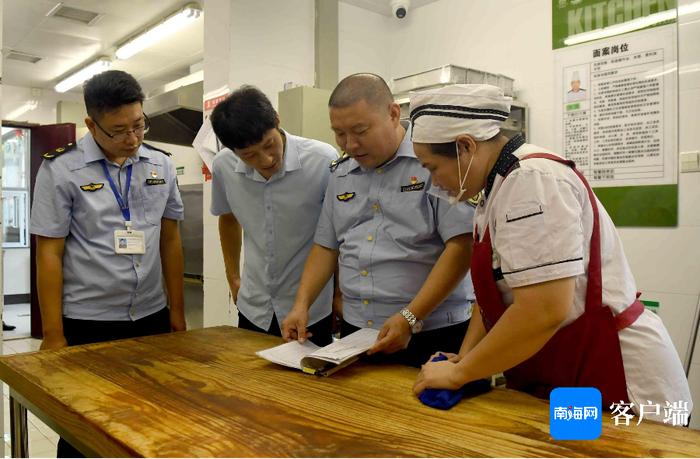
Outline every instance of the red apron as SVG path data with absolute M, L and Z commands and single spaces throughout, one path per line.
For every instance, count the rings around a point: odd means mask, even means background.
M 601 391 L 603 406 L 628 400 L 618 332 L 633 323 L 645 311 L 642 303 L 637 299 L 621 313 L 614 317 L 610 308 L 602 304 L 601 247 L 598 209 L 595 197 L 588 183 L 572 162 L 547 153 L 535 153 L 520 159 L 545 158 L 570 166 L 586 186 L 593 211 L 593 225 L 587 274 L 588 280 L 584 313 L 572 323 L 558 330 L 542 349 L 529 359 L 505 372 L 507 387 L 526 392 L 541 398 L 549 398 L 550 391 L 558 387 L 596 387 Z M 483 237 L 479 242 L 478 227 L 475 232 L 474 250 L 472 255 L 471 272 L 477 300 L 486 330 L 490 330 L 506 309 L 494 278 L 492 263 L 492 247 L 488 225 Z

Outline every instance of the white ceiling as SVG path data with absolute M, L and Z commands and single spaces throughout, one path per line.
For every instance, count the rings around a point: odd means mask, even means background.
M 112 68 L 127 71 L 138 79 L 146 92 L 190 73 L 189 66 L 203 60 L 203 16 L 178 33 L 125 61 L 114 60 L 114 51 L 119 44 L 136 32 L 170 14 L 190 2 L 178 0 L 64 0 L 63 5 L 95 12 L 104 15 L 94 24 L 89 26 L 79 22 L 57 17 L 45 16 L 59 2 L 50 0 L 4 0 L 2 33 L 3 37 L 3 57 L 11 50 L 35 55 L 43 59 L 35 64 L 5 59 L 3 63 L 3 84 L 50 89 L 61 79 L 99 56 L 106 55 L 113 58 Z M 72 92 L 82 92 L 79 86 Z
M 380 14 L 390 17 L 393 17 L 393 12 L 391 6 L 391 0 L 339 0 L 342 2 Z M 439 0 L 409 0 L 410 4 L 408 11 L 409 16 L 411 11 L 412 10 L 437 1 Z

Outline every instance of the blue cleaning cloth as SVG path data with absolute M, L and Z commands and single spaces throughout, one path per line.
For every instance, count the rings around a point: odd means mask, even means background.
M 458 403 L 464 397 L 477 395 L 489 391 L 491 387 L 491 383 L 489 379 L 484 379 L 471 382 L 466 384 L 459 389 L 455 390 L 445 389 L 425 389 L 419 396 L 419 400 L 424 404 L 431 407 L 444 410 L 448 410 Z M 446 355 L 440 354 L 432 359 L 431 362 L 442 361 L 447 360 Z

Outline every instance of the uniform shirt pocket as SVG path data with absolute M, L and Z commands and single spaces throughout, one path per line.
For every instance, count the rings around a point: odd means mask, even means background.
M 507 209 L 497 227 L 495 241 L 501 255 L 502 271 L 505 278 L 512 287 L 522 286 L 579 274 L 582 270 L 582 252 L 583 238 L 580 217 L 569 208 L 551 203 L 551 207 L 544 203 L 523 202 Z
M 533 202 L 521 202 L 506 210 L 501 224 L 497 224 L 496 236 L 500 246 L 499 251 L 508 261 L 512 270 L 517 270 L 543 263 L 546 257 L 547 237 L 546 232 L 542 231 L 545 221 L 545 213 L 541 203 Z
M 156 185 L 144 185 L 142 190 L 143 196 L 143 202 L 145 218 L 146 222 L 152 225 L 160 225 L 163 217 L 168 199 L 168 188 L 167 184 L 158 184 Z
M 522 205 L 517 208 L 509 210 L 506 214 L 506 223 L 510 223 L 530 218 L 531 219 L 538 217 L 543 215 L 543 210 L 542 205 L 536 203 L 530 204 Z M 541 216 L 537 221 L 541 221 Z

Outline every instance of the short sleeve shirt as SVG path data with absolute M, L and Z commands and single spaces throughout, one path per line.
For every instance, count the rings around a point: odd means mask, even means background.
M 479 237 L 483 236 L 483 228 L 488 224 L 492 242 L 494 271 L 498 277 L 497 282 L 506 306 L 513 303 L 512 289 L 520 287 L 568 277 L 576 277 L 576 290 L 574 307 L 566 323 L 570 323 L 584 312 L 590 242 L 593 220 L 592 207 L 584 184 L 568 166 L 551 160 L 538 158 L 518 161 L 524 156 L 534 153 L 553 153 L 542 148 L 514 139 L 505 146 L 487 182 L 485 202 L 477 207 L 475 222 Z M 601 203 L 596 199 L 600 216 L 603 282 L 603 301 L 617 313 L 626 308 L 635 298 L 636 286 L 618 235 L 610 218 Z
M 92 136 L 89 132 L 76 146 L 50 160 L 44 160 L 39 170 L 34 189 L 30 228 L 32 234 L 52 238 L 65 238 L 63 265 L 63 316 L 75 319 L 125 321 L 143 318 L 165 307 L 167 302 L 163 287 L 160 251 L 161 219 L 183 220 L 184 210 L 177 184 L 175 169 L 169 157 L 163 152 L 143 144 L 134 157 L 128 158 L 122 167 L 107 160 Z M 106 161 L 107 168 L 115 184 L 123 195 L 126 189 L 127 167 L 132 166 L 132 176 L 127 202 L 130 210 L 133 229 L 145 233 L 145 253 L 138 255 L 115 254 L 114 231 L 125 229 L 124 218 L 103 170 L 101 161 Z
M 454 237 L 471 232 L 474 208 L 462 202 L 454 206 L 426 193 L 431 183 L 430 174 L 417 160 L 407 131 L 394 158 L 376 169 L 363 169 L 353 158 L 340 163 L 330 179 L 314 242 L 324 247 L 339 250 L 340 287 L 343 294 L 343 319 L 356 326 L 380 328 L 385 320 L 407 305 L 416 296 L 445 247 L 445 242 Z M 424 330 L 440 328 L 467 320 L 471 315 L 470 300 L 474 298 L 471 279 L 469 274 L 424 321 Z
M 291 310 L 307 256 L 312 246 L 314 233 L 321 209 L 330 172 L 329 167 L 332 160 L 337 158 L 337 150 L 325 143 L 285 133 L 284 168 L 267 180 L 237 157 L 233 151 L 227 148 L 216 155 L 213 165 L 212 198 L 211 211 L 213 215 L 233 214 L 243 228 L 244 263 L 237 305 L 241 313 L 259 328 L 269 329 L 274 315 L 281 322 Z M 312 324 L 331 314 L 333 284 L 330 280 L 310 308 L 308 323 Z

